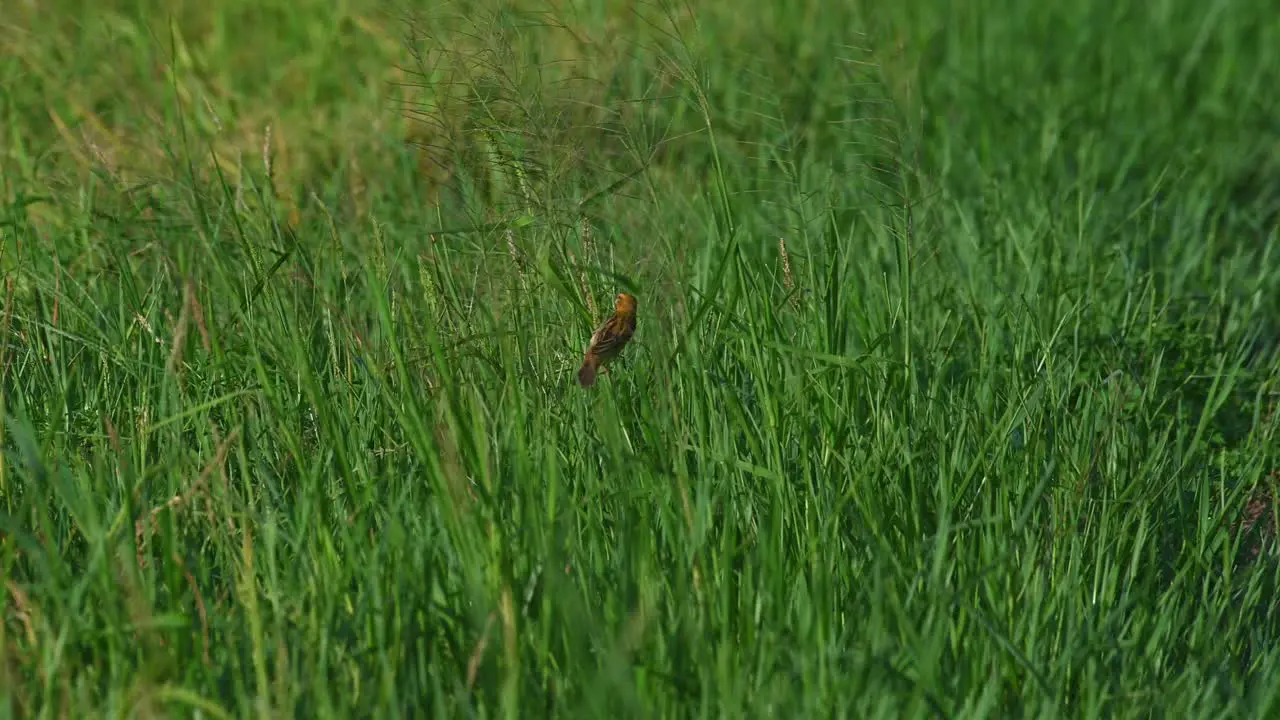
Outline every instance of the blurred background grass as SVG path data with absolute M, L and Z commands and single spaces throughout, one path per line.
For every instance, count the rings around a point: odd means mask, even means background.
M 0 691 L 13 715 L 266 716 L 1031 716 L 1268 715 L 1277 705 L 1275 500 L 1280 184 L 1280 21 L 1263 0 L 1214 3 L 803 3 L 473 2 L 14 2 L 0 9 L 0 263 L 5 273 L 0 553 L 5 578 Z M 571 383 L 583 342 L 621 288 L 640 297 L 640 332 L 616 371 L 589 394 Z

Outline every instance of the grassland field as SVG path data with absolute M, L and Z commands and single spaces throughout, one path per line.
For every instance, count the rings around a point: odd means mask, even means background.
M 1280 550 L 1276 543 L 1280 450 L 1280 17 L 1270 0 L 828 1 L 629 0 L 3 0 L 0 16 L 0 718 L 661 718 L 1280 718 Z M 611 371 L 587 391 L 573 381 L 585 342 L 621 290 L 639 298 L 638 333 Z

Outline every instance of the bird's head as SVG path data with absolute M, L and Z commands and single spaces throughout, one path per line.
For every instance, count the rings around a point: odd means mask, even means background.
M 615 312 L 620 315 L 635 315 L 637 306 L 636 299 L 631 295 L 627 293 L 619 293 L 615 299 Z

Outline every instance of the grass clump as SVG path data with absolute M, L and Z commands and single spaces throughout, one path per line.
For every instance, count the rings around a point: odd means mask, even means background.
M 893 10 L 853 3 L 648 5 L 460 2 L 446 7 L 225 1 L 207 4 L 59 1 L 0 14 L 0 231 L 3 269 L 0 696 L 16 716 L 855 716 L 1268 716 L 1277 702 L 1276 532 L 1279 141 L 1275 128 L 1280 23 L 1261 0 L 1216 7 L 1062 2 L 1036 11 L 934 2 Z M 622 360 L 588 393 L 572 380 L 587 335 L 621 289 L 639 297 L 639 329 Z

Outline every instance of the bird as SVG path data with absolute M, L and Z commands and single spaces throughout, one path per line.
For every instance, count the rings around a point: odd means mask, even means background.
M 633 335 L 636 327 L 636 311 L 637 305 L 635 297 L 624 292 L 616 296 L 614 314 L 598 327 L 592 335 L 584 354 L 583 363 L 577 374 L 579 384 L 584 388 L 592 387 L 599 372 L 607 372 L 607 365 L 618 357 Z

